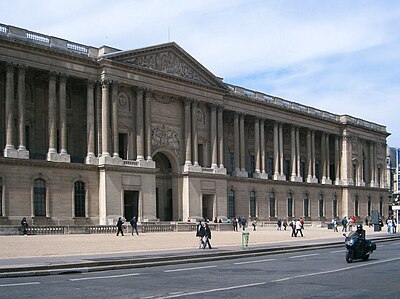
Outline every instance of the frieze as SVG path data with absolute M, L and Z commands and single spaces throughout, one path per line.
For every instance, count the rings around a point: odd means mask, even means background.
M 156 150 L 160 148 L 167 148 L 171 150 L 178 158 L 179 159 L 181 158 L 181 154 L 179 137 L 177 132 L 171 129 L 165 127 L 165 125 L 161 125 L 163 126 L 153 126 L 152 129 L 152 141 L 153 149 Z
M 175 99 L 173 97 L 169 96 L 153 95 L 153 99 L 157 102 L 163 104 L 169 104 L 175 101 Z
M 185 62 L 180 59 L 177 55 L 169 51 L 159 53 L 146 55 L 128 60 L 125 62 L 131 63 L 138 66 L 163 72 L 169 74 L 187 79 L 198 81 L 204 83 L 208 82 L 197 72 Z

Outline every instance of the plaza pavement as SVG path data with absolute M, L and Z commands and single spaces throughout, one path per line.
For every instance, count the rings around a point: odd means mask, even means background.
M 292 238 L 290 230 L 277 231 L 275 227 L 258 227 L 256 231 L 249 229 L 249 246 L 243 250 L 242 245 L 242 231 L 212 231 L 212 237 L 211 242 L 213 249 L 198 249 L 199 240 L 195 236 L 195 232 L 175 232 L 147 233 L 133 236 L 127 233 L 123 236 L 112 234 L 45 235 L 17 236 L 0 236 L 0 278 L 20 275 L 47 275 L 65 268 L 74 269 L 79 268 L 85 271 L 93 271 L 102 267 L 116 268 L 144 264 L 157 261 L 165 263 L 173 260 L 192 259 L 207 256 L 213 258 L 237 254 L 273 250 L 286 250 L 290 249 L 297 250 L 323 245 L 344 246 L 344 239 L 340 228 L 338 233 L 330 229 L 310 227 L 303 231 L 304 237 Z M 374 232 L 372 228 L 366 228 L 367 238 L 374 239 L 397 238 L 396 234 L 389 235 L 384 232 Z

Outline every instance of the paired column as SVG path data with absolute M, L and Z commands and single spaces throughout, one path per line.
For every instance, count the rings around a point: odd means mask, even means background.
M 152 140 L 151 119 L 151 91 L 147 88 L 145 95 L 145 121 L 146 141 L 146 145 L 147 161 L 150 162 L 152 161 Z
M 5 98 L 6 96 L 5 107 L 6 145 L 4 151 L 4 157 L 18 158 L 25 159 L 29 159 L 29 153 L 26 149 L 25 140 L 26 137 L 25 132 L 25 76 L 26 70 L 25 66 L 21 65 L 18 66 L 17 96 L 18 102 L 18 117 L 19 145 L 17 150 L 15 146 L 14 133 L 14 107 L 15 103 L 14 84 L 14 72 L 15 68 L 13 64 L 7 62 L 6 69 L 6 91 Z
M 219 168 L 224 168 L 224 153 L 223 134 L 223 106 L 219 106 L 218 109 L 218 134 L 219 154 Z M 197 142 L 194 144 L 197 145 Z
M 92 81 L 88 81 L 87 84 L 87 151 L 86 164 L 96 164 L 96 160 L 94 151 L 95 147 L 95 135 L 94 118 L 95 114 L 94 109 L 94 84 Z
M 281 180 L 285 180 L 284 169 L 284 154 L 283 150 L 284 146 L 283 141 L 283 124 L 280 123 L 279 126 L 279 152 L 280 170 L 280 174 Z
M 236 176 L 240 176 L 240 149 L 239 122 L 239 115 L 236 111 L 234 114 L 234 158 L 235 166 L 234 175 Z
M 341 164 L 340 157 L 340 143 L 339 136 L 336 135 L 335 138 L 335 146 L 334 144 L 335 150 L 335 164 L 334 162 L 335 168 L 335 185 L 341 185 L 340 174 L 340 162 Z
M 312 181 L 313 175 L 312 159 L 312 155 L 311 136 L 311 130 L 309 129 L 307 129 L 306 145 L 307 149 L 307 183 L 311 183 Z
M 240 156 L 241 172 L 242 176 L 248 177 L 246 176 L 248 175 L 245 166 L 245 143 L 244 124 L 244 120 L 245 116 L 244 114 L 240 114 Z
M 184 106 L 185 126 L 185 138 L 186 148 L 185 161 L 185 165 L 188 166 L 192 165 L 191 158 L 191 122 L 190 117 L 191 115 L 190 110 L 191 106 L 190 108 L 191 101 L 188 99 L 184 99 Z
M 210 110 L 211 108 L 211 131 L 210 129 L 211 137 L 212 155 L 211 168 L 215 168 L 214 169 L 218 168 L 217 161 L 217 137 L 216 118 L 217 118 L 216 111 L 216 107 L 215 105 L 211 105 Z
M 197 122 L 197 102 L 198 101 L 194 100 L 192 102 L 192 118 L 191 116 L 192 122 L 192 127 L 193 147 L 193 158 L 194 166 L 198 167 L 199 166 L 198 159 L 199 159 L 198 154 L 198 141 Z
M 256 175 L 259 175 L 260 173 L 260 162 L 261 164 L 260 157 L 260 122 L 258 117 L 256 117 L 254 121 L 254 126 L 255 144 L 255 161 L 256 159 L 255 171 Z
M 56 153 L 57 155 L 56 141 L 57 143 L 56 136 L 57 131 L 56 122 L 56 73 L 52 72 L 49 74 L 48 109 L 48 117 L 49 139 L 49 146 L 47 158 L 48 161 L 52 161 L 57 160 Z
M 280 172 L 279 171 L 279 135 L 279 124 L 276 122 L 274 122 L 273 134 L 274 136 L 274 180 L 278 180 Z
M 112 131 L 113 139 L 112 137 L 113 143 L 113 158 L 117 158 L 116 159 L 120 158 L 119 155 L 119 141 L 118 120 L 118 83 L 114 82 L 111 85 L 111 92 L 112 112 Z
M 143 107 L 144 89 L 142 88 L 138 88 L 137 90 L 136 121 L 136 132 L 137 154 L 137 160 L 140 161 L 144 161 L 144 130 L 143 111 Z
M 63 74 L 60 76 L 59 87 L 59 92 L 60 120 L 61 146 L 60 155 L 61 161 L 68 162 L 70 161 L 70 157 L 67 152 L 67 116 L 66 109 L 67 111 L 66 102 L 66 84 L 67 76 Z

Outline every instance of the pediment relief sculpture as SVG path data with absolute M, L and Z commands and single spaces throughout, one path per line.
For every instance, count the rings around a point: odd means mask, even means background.
M 171 51 L 165 51 L 163 52 L 155 53 L 132 58 L 124 62 L 133 64 L 142 67 L 158 71 L 183 78 L 192 80 L 197 81 L 208 84 L 208 81 L 202 76 L 192 67 L 184 61 L 177 55 Z

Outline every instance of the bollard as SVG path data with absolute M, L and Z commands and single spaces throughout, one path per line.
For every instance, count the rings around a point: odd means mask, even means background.
M 241 249 L 243 250 L 248 248 L 249 236 L 249 232 L 244 232 L 246 231 L 242 232 L 242 245 Z

